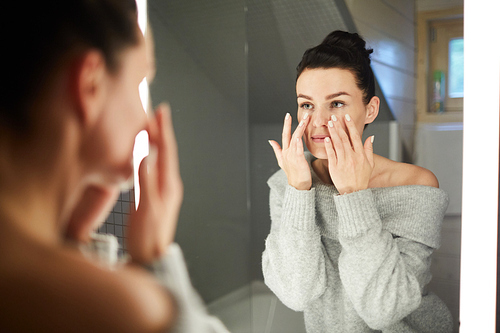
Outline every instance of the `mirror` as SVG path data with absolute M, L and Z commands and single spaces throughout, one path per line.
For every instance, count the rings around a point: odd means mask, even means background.
M 283 115 L 288 112 L 295 116 L 295 67 L 305 49 L 315 45 L 332 30 L 341 29 L 359 32 L 376 51 L 372 56 L 372 66 L 378 81 L 378 94 L 382 99 L 381 114 L 364 135 L 377 134 L 375 152 L 386 157 L 404 161 L 415 160 L 417 146 L 426 146 L 425 138 L 421 143 L 414 117 L 416 108 L 414 63 L 416 58 L 415 21 L 415 2 L 332 1 L 318 0 L 289 2 L 280 0 L 220 0 L 216 2 L 148 0 L 148 13 L 156 47 L 157 75 L 150 88 L 153 104 L 166 100 L 171 103 L 178 143 L 185 194 L 176 240 L 183 249 L 194 285 L 212 312 L 220 317 L 232 332 L 272 332 L 290 326 L 289 332 L 304 331 L 302 315 L 293 313 L 281 304 L 262 282 L 260 258 L 270 226 L 267 178 L 279 169 L 267 139 L 280 139 Z M 442 228 L 446 244 L 435 257 L 433 289 L 447 304 L 453 314 L 458 330 L 458 305 L 460 242 L 460 211 L 453 210 Z M 313 24 L 303 17 L 314 17 Z M 425 158 L 423 164 L 436 162 Z M 453 188 L 453 195 L 461 197 Z M 395 21 L 400 29 L 394 30 Z

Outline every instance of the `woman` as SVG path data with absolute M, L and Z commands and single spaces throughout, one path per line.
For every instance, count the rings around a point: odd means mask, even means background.
M 373 135 L 362 143 L 361 135 L 365 126 L 374 121 L 378 114 L 380 101 L 374 94 L 374 78 L 370 65 L 370 49 L 365 49 L 365 41 L 357 35 L 341 31 L 334 31 L 327 36 L 321 44 L 306 51 L 298 66 L 296 87 L 299 125 L 292 134 L 291 127 L 292 119 L 288 113 L 285 118 L 281 146 L 275 141 L 270 141 L 281 170 L 269 178 L 272 226 L 263 255 L 263 271 L 266 283 L 285 305 L 296 311 L 304 311 L 307 332 L 449 332 L 452 328 L 450 312 L 439 298 L 425 289 L 430 279 L 430 255 L 439 245 L 441 224 L 448 202 L 447 195 L 439 189 L 436 177 L 428 170 L 412 165 L 395 162 L 373 153 Z M 304 154 L 302 136 L 310 153 Z
M 172 245 L 183 191 L 178 165 L 177 150 L 168 106 L 160 106 L 153 117 L 147 118 L 139 98 L 138 85 L 151 69 L 151 56 L 137 24 L 135 0 L 61 0 L 48 2 L 36 1 L 27 5 L 18 1 L 2 2 L 1 8 L 6 17 L 1 21 L 4 44 L 9 48 L 4 53 L 4 65 L 0 106 L 0 294 L 0 332 L 209 332 L 210 320 L 190 285 L 178 247 Z M 142 130 L 148 130 L 150 143 L 157 154 L 142 161 L 139 172 L 141 198 L 138 210 L 131 214 L 128 223 L 127 250 L 131 258 L 129 263 L 109 270 L 86 258 L 78 248 L 68 241 L 90 242 L 89 231 L 96 227 L 115 200 L 121 187 L 132 177 L 132 152 L 136 134 Z M 191 305 L 199 306 L 196 311 L 192 311 Z

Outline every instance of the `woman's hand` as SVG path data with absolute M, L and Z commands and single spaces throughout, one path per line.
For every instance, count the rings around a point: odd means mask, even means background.
M 299 190 L 309 190 L 312 185 L 312 179 L 309 167 L 304 155 L 304 149 L 302 139 L 305 129 L 310 119 L 309 115 L 306 113 L 296 129 L 292 136 L 291 131 L 292 120 L 290 114 L 286 114 L 282 135 L 282 142 L 283 148 L 274 140 L 269 141 L 273 149 L 280 168 L 285 171 L 289 184 Z
M 91 232 L 97 229 L 101 223 L 103 223 L 106 217 L 109 213 L 115 203 L 120 192 L 118 187 L 110 187 L 106 188 L 98 185 L 89 185 L 85 190 L 81 198 L 75 207 L 66 226 L 65 235 L 67 239 L 75 240 L 80 243 L 85 243 L 89 241 Z
M 354 123 L 348 114 L 345 115 L 345 122 L 348 134 L 344 130 L 341 125 L 339 120 L 333 115 L 328 124 L 328 128 L 331 139 L 325 138 L 325 146 L 328 158 L 328 165 L 330 177 L 340 194 L 350 193 L 368 188 L 369 183 L 374 166 L 373 151 L 373 136 L 369 137 L 362 145 L 361 137 Z
M 177 147 L 172 122 L 170 107 L 162 103 L 157 109 L 156 114 L 150 121 L 148 131 L 151 145 L 156 154 L 152 153 L 143 160 L 139 168 L 140 202 L 137 210 L 130 215 L 127 237 L 127 249 L 134 262 L 145 264 L 152 262 L 163 254 L 174 238 L 183 195 L 183 186 L 180 174 Z

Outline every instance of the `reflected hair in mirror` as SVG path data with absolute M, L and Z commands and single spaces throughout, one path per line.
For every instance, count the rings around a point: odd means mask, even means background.
M 357 86 L 363 93 L 363 101 L 365 105 L 369 103 L 372 97 L 375 96 L 375 81 L 373 72 L 370 65 L 370 55 L 374 50 L 366 48 L 366 43 L 357 33 L 353 33 L 337 30 L 327 35 L 323 41 L 318 45 L 305 51 L 301 61 L 297 67 L 297 79 L 303 71 L 307 69 L 328 68 L 334 68 L 345 69 L 351 71 L 355 77 Z

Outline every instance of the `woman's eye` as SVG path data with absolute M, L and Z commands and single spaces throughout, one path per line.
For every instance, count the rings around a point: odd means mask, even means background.
M 342 102 L 338 101 L 334 101 L 333 103 L 332 101 L 332 106 L 335 108 L 339 108 L 344 106 L 345 104 Z
M 313 107 L 313 105 L 309 103 L 303 103 L 302 105 L 301 103 L 301 108 L 308 110 L 311 110 Z

